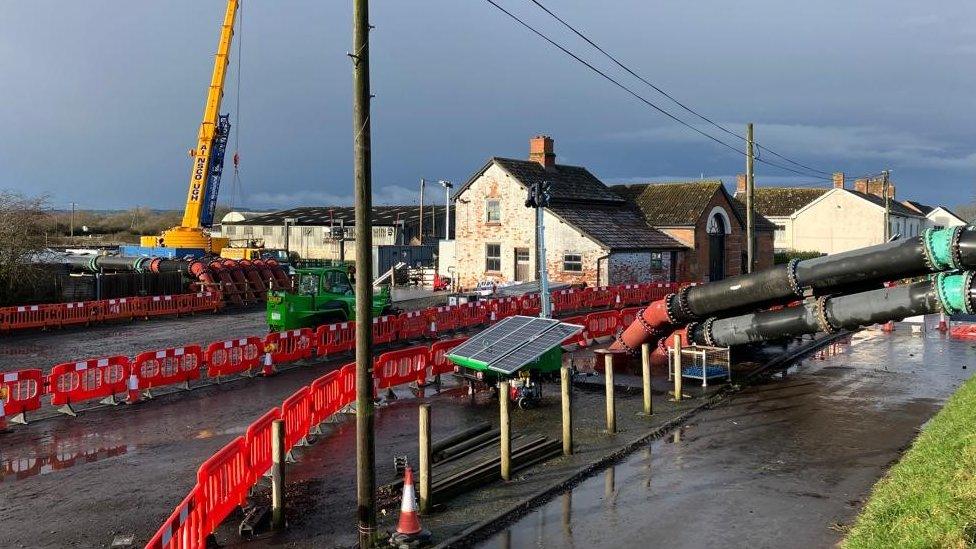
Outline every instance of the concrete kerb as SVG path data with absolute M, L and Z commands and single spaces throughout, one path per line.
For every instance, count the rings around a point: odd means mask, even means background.
M 661 438 L 672 430 L 682 425 L 697 414 L 716 405 L 741 390 L 751 382 L 783 365 L 788 364 L 836 340 L 849 335 L 848 331 L 840 331 L 814 340 L 803 346 L 774 358 L 746 376 L 740 383 L 728 386 L 708 397 L 700 404 L 681 413 L 664 424 L 637 438 L 593 463 L 584 466 L 563 480 L 540 491 L 499 513 L 463 530 L 459 533 L 435 545 L 435 549 L 444 549 L 470 546 L 489 537 L 538 507 L 597 473 L 619 462 L 649 442 Z

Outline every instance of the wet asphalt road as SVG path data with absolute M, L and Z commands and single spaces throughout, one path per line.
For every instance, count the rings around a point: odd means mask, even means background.
M 857 333 L 845 353 L 822 360 L 809 359 L 783 377 L 745 390 L 726 403 L 695 417 L 692 423 L 664 439 L 653 442 L 624 461 L 559 496 L 484 543 L 482 547 L 776 547 L 830 547 L 842 539 L 845 526 L 851 524 L 874 483 L 912 441 L 918 429 L 973 370 L 962 367 L 976 363 L 976 345 L 944 338 L 934 331 L 926 336 L 911 335 L 906 325 L 891 335 L 870 331 Z

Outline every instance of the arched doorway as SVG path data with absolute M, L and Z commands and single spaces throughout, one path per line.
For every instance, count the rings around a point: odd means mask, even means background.
M 708 235 L 709 257 L 709 281 L 723 280 L 725 276 L 726 252 L 726 236 L 728 228 L 724 211 L 713 211 L 706 226 L 706 231 Z

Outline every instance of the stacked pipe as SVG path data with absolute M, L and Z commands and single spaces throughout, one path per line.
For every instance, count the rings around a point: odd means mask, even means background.
M 958 297 L 939 285 L 949 285 L 969 291 L 971 277 L 965 274 L 952 277 L 944 273 L 976 268 L 976 227 L 956 227 L 936 230 L 930 229 L 916 237 L 801 261 L 795 259 L 787 264 L 702 285 L 687 287 L 645 307 L 631 325 L 618 336 L 612 348 L 633 352 L 644 343 L 652 343 L 691 322 L 690 339 L 697 342 L 730 345 L 858 325 L 901 318 L 922 312 L 970 310 L 969 300 L 961 302 L 962 309 L 943 300 L 951 296 L 958 301 Z M 739 316 L 737 321 L 720 322 L 719 317 L 793 301 L 807 299 L 801 306 Z M 932 281 L 902 287 L 863 291 L 880 286 L 882 282 L 926 275 L 938 273 Z M 868 308 L 867 318 L 842 308 L 851 304 Z M 868 303 L 869 298 L 882 301 Z M 759 324 L 746 327 L 746 322 Z
M 245 260 L 237 261 L 228 259 L 214 258 L 208 261 L 199 259 L 175 259 L 105 255 L 85 256 L 69 256 L 65 260 L 70 265 L 94 273 L 105 271 L 166 272 L 181 272 L 197 280 L 202 289 L 219 287 L 228 301 L 239 306 L 257 301 L 265 300 L 269 289 L 279 290 L 290 287 L 290 279 L 278 262 L 273 259 L 249 261 Z

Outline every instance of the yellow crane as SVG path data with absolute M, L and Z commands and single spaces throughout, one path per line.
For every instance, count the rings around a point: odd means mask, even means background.
M 229 243 L 226 238 L 211 237 L 207 229 L 212 226 L 227 140 L 230 128 L 229 115 L 219 115 L 236 19 L 240 0 L 228 0 L 220 36 L 202 122 L 199 129 L 197 147 L 189 152 L 193 160 L 185 209 L 181 225 L 165 230 L 158 236 L 143 236 L 140 243 L 143 247 L 156 248 L 172 248 L 202 250 L 206 253 L 218 253 Z

